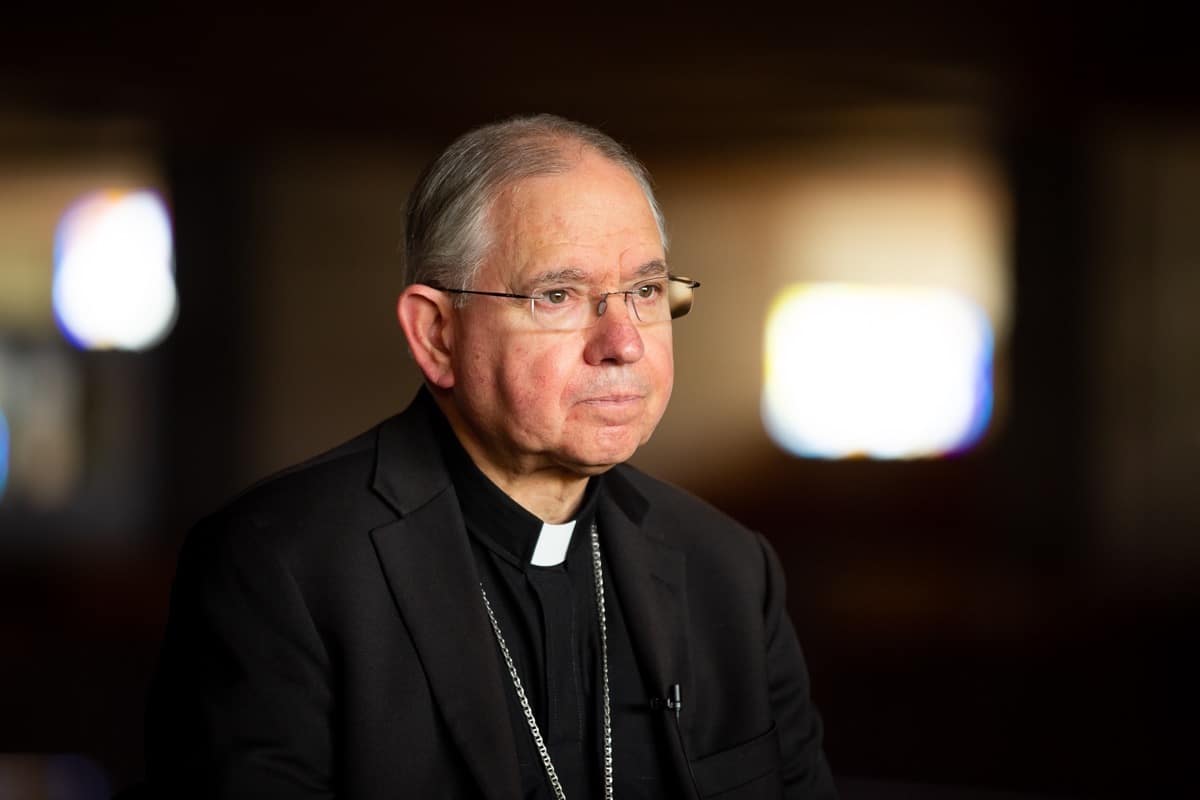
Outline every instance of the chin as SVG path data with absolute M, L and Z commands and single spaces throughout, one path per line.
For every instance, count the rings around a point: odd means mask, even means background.
M 578 475 L 590 477 L 603 474 L 621 462 L 616 463 L 597 464 L 587 463 L 571 463 L 567 465 L 569 471 Z
M 628 433 L 616 439 L 602 442 L 593 447 L 584 449 L 575 449 L 567 454 L 567 460 L 576 465 L 576 469 L 587 474 L 598 474 L 633 457 L 640 445 L 648 438 Z

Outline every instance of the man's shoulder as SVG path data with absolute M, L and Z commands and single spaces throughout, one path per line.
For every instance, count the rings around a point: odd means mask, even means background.
M 277 517 L 294 518 L 311 518 L 314 514 L 318 517 L 344 510 L 347 505 L 355 506 L 371 493 L 371 482 L 375 465 L 376 443 L 380 426 L 375 427 L 331 449 L 258 480 L 229 501 L 215 516 L 239 517 L 259 526 L 268 524 Z
M 613 469 L 613 475 L 627 482 L 646 498 L 652 510 L 702 517 L 715 524 L 742 527 L 738 522 L 699 497 L 682 488 L 651 475 L 629 464 L 621 464 Z
M 376 469 L 378 436 L 388 420 L 326 451 L 260 479 L 198 522 L 187 538 L 192 549 L 215 549 L 220 551 L 253 549 L 274 552 L 285 559 L 311 551 L 310 555 L 331 552 L 346 543 L 348 537 L 368 531 L 393 519 L 395 514 L 371 488 Z
M 438 483 L 429 476 L 440 471 L 440 458 L 430 429 L 429 408 L 432 401 L 422 393 L 418 394 L 406 409 L 382 421 L 360 434 L 307 460 L 281 470 L 258 481 L 232 499 L 211 517 L 242 521 L 254 527 L 265 527 L 281 522 L 293 527 L 335 523 L 354 527 L 368 517 L 380 524 L 394 518 L 394 506 L 398 499 L 387 491 L 397 484 Z
M 740 550 L 757 555 L 760 546 L 758 534 L 703 499 L 666 481 L 654 477 L 626 463 L 615 468 L 614 473 L 619 480 L 625 481 L 644 497 L 648 506 L 646 521 L 648 529 L 671 545 L 686 551 L 705 550 L 719 554 Z

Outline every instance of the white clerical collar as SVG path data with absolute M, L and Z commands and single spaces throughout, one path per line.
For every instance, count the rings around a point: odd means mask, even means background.
M 531 559 L 531 565 L 547 567 L 559 565 L 564 561 L 576 522 L 572 520 L 558 525 L 544 522 Z

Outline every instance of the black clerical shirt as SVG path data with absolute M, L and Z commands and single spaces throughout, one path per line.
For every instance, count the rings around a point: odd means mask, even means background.
M 542 521 L 515 502 L 478 470 L 443 418 L 436 423 L 438 439 L 469 532 L 476 568 L 489 598 L 564 791 L 568 799 L 602 797 L 602 701 L 599 628 L 595 594 L 590 531 L 604 488 L 603 476 L 590 479 L 562 565 L 537 567 L 530 562 L 542 528 Z M 604 573 L 614 760 L 614 793 L 617 798 L 658 798 L 677 795 L 667 770 L 668 756 L 652 716 L 651 693 L 635 660 L 611 577 Z M 518 753 L 523 797 L 532 800 L 554 796 L 505 663 L 497 646 L 496 655 L 506 693 Z M 604 532 L 599 530 L 602 551 Z

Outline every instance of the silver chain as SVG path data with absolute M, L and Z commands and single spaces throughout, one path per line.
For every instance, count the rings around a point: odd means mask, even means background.
M 604 785 L 604 795 L 607 800 L 613 799 L 613 759 L 607 640 L 606 616 L 603 575 L 597 526 L 593 521 L 591 529 L 592 562 L 600 633 L 602 677 L 603 717 Z M 549 781 L 558 800 L 566 800 L 565 794 L 533 713 L 512 657 L 486 593 L 481 582 L 480 589 L 485 609 L 514 686 L 520 704 Z

